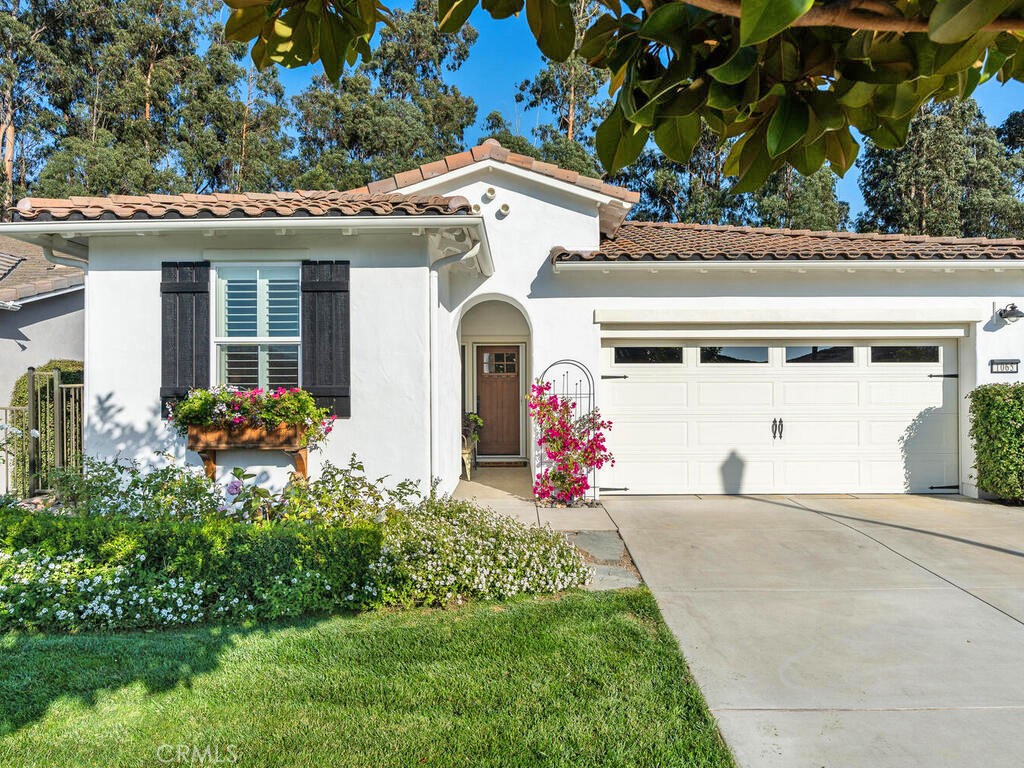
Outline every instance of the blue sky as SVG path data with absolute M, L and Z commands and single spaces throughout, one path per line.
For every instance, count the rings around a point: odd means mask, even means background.
M 475 99 L 478 106 L 478 123 L 466 133 L 467 144 L 475 144 L 481 133 L 480 126 L 489 112 L 496 110 L 502 112 L 523 135 L 529 136 L 531 129 L 546 118 L 535 110 L 526 112 L 514 100 L 518 84 L 538 71 L 541 66 L 541 58 L 524 17 L 495 21 L 485 12 L 476 10 L 469 21 L 479 31 L 479 37 L 462 69 L 450 76 L 450 80 L 462 91 Z M 1013 110 L 1024 109 L 1024 83 L 1014 82 L 1002 86 L 993 80 L 978 88 L 974 96 L 990 124 L 999 125 Z M 857 172 L 855 167 L 839 183 L 839 196 L 851 204 L 851 214 L 855 215 L 864 207 L 857 181 Z M 290 93 L 299 92 L 320 68 L 316 67 L 292 71 L 281 71 L 281 78 Z

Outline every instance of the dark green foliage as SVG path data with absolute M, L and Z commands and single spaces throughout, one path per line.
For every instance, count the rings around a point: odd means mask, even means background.
M 52 360 L 35 368 L 36 372 L 40 374 L 59 370 L 61 374 L 61 380 L 63 384 L 79 384 L 83 383 L 84 367 L 83 361 L 69 360 Z M 23 406 L 27 404 L 28 386 L 28 376 L 27 372 L 16 380 L 10 396 L 10 405 L 15 406 Z
M 1008 148 L 1014 151 L 1018 151 L 1024 148 L 1024 111 L 1019 110 L 1010 113 L 1004 122 L 996 131 L 999 140 Z
M 708 224 L 748 224 L 752 217 L 747 196 L 729 194 L 734 181 L 726 177 L 724 165 L 729 146 L 720 146 L 715 136 L 709 130 L 704 130 L 689 161 L 685 163 L 674 162 L 654 146 L 646 149 L 635 163 L 611 178 L 612 182 L 640 192 L 641 199 L 631 210 L 631 218 L 649 221 L 690 222 Z
M 987 384 L 974 389 L 969 395 L 971 419 L 970 435 L 973 441 L 978 489 L 1000 499 L 1024 501 L 1024 383 L 1010 384 Z
M 288 523 L 258 526 L 212 517 L 199 522 L 166 518 L 146 521 L 124 517 L 78 516 L 15 509 L 0 509 L 0 551 L 29 550 L 34 557 L 66 558 L 73 552 L 81 561 L 60 598 L 69 601 L 82 576 L 109 575 L 109 569 L 120 567 L 125 584 L 158 592 L 180 580 L 189 592 L 195 608 L 186 618 L 190 620 L 249 617 L 266 619 L 362 607 L 362 588 L 370 572 L 370 564 L 379 557 L 382 538 L 379 526 L 361 525 L 327 527 Z M 186 622 L 171 620 L 163 622 L 146 613 L 138 620 L 127 618 L 116 626 L 148 626 Z M 29 586 L 27 600 L 48 598 L 46 583 L 42 580 Z M 92 598 L 84 589 L 74 602 L 80 606 Z M 102 619 L 81 622 L 86 626 L 104 626 Z M 48 627 L 49 619 L 39 617 L 34 624 Z M 0 628 L 6 619 L 0 614 Z M 226 604 L 234 607 L 216 610 Z
M 969 100 L 924 108 L 911 123 L 906 145 L 899 149 L 882 149 L 870 143 L 858 163 L 861 173 L 859 182 L 867 209 L 857 221 L 858 230 L 941 236 L 987 237 L 1024 237 L 1024 207 L 1020 195 L 1024 159 L 1010 152 L 984 118 L 975 102 Z M 1002 133 L 1010 141 L 1015 135 L 1011 126 Z
M 806 177 L 787 166 L 773 174 L 764 185 L 752 195 L 758 225 L 763 226 L 796 229 L 841 231 L 846 229 L 849 215 L 849 204 L 838 199 L 836 192 L 837 177 L 829 168 L 823 168 Z
M 818 230 L 841 230 L 846 228 L 849 205 L 836 197 L 836 175 L 828 169 L 822 169 L 807 178 L 788 167 L 775 172 L 762 187 L 752 192 L 738 193 L 734 191 L 735 181 L 727 176 L 725 165 L 732 143 L 720 145 L 716 137 L 705 128 L 697 141 L 692 155 L 687 163 L 676 163 L 655 147 L 649 146 L 634 164 L 609 180 L 641 192 L 641 199 L 631 211 L 631 217 L 639 220 L 778 227 Z

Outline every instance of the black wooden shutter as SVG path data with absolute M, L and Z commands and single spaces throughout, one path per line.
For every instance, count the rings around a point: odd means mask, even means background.
M 209 285 L 210 262 L 163 262 L 162 267 L 161 296 L 162 308 L 162 368 L 160 392 L 162 415 L 166 416 L 165 404 L 186 397 L 190 388 L 207 388 L 210 383 L 210 307 Z
M 350 394 L 350 320 L 349 261 L 304 261 L 301 272 L 302 316 L 301 340 L 302 344 L 302 387 L 314 396 L 319 406 L 329 408 L 334 415 L 347 418 L 351 415 Z

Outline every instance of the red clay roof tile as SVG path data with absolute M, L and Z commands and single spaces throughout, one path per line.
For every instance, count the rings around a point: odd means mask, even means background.
M 583 176 L 576 172 L 522 154 L 511 152 L 494 139 L 487 139 L 483 143 L 464 152 L 448 156 L 443 160 L 447 171 L 453 171 L 489 159 L 543 175 L 629 203 L 637 203 L 640 193 L 605 183 L 600 179 Z M 401 173 L 389 178 L 395 180 L 395 190 L 423 180 L 435 177 L 446 171 L 438 171 L 438 163 L 429 163 L 419 167 L 423 179 Z M 375 189 L 371 183 L 370 190 Z
M 470 213 L 470 206 L 466 198 L 424 195 L 384 194 L 379 192 L 297 191 L 271 193 L 195 195 L 162 195 L 91 197 L 72 197 L 68 199 L 25 198 L 12 210 L 14 221 L 28 221 L 110 219 L 144 219 L 205 216 L 220 218 L 241 214 L 252 217 L 285 216 L 301 213 L 317 216 L 406 215 L 445 215 Z M 370 191 L 394 186 L 394 180 L 390 178 L 369 184 Z
M 600 248 L 594 251 L 571 251 L 558 246 L 551 251 L 551 263 L 629 261 L 782 261 L 863 260 L 886 261 L 1024 259 L 1024 240 L 887 235 L 874 233 L 831 232 L 657 222 L 624 222 L 613 236 L 602 238 Z

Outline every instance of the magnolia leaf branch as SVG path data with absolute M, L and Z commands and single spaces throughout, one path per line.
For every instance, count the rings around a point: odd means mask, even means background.
M 833 3 L 827 7 L 815 6 L 789 25 L 795 27 L 837 27 L 845 29 L 903 33 L 928 32 L 929 22 L 927 17 L 905 17 L 895 8 L 879 2 L 855 2 Z M 741 17 L 741 0 L 685 0 L 688 5 L 722 15 L 737 18 Z M 998 19 L 977 29 L 978 32 L 1024 32 L 1024 18 L 1008 17 Z M 654 0 L 643 0 L 643 4 L 648 13 L 655 9 Z

